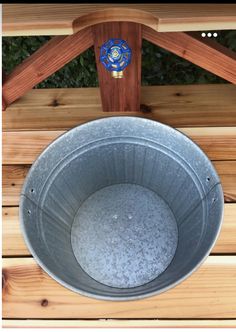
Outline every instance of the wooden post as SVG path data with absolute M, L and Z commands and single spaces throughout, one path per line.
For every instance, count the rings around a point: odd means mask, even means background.
M 143 38 L 197 65 L 205 69 L 214 74 L 219 76 L 232 83 L 236 84 L 236 53 L 225 47 L 213 40 L 203 39 L 196 33 L 170 32 L 160 33 L 146 26 L 142 26 L 142 32 Z
M 94 44 L 99 81 L 101 97 L 102 101 L 103 111 L 108 112 L 116 112 L 118 111 L 123 112 L 130 111 L 135 112 L 140 110 L 140 99 L 141 77 L 141 45 L 142 41 L 141 30 L 141 25 L 136 23 L 124 22 L 111 22 L 94 25 L 93 28 Z M 99 59 L 101 46 L 111 38 L 117 38 L 125 40 L 132 50 L 132 56 L 131 63 L 124 70 L 124 74 L 123 78 L 117 79 L 112 77 L 110 72 L 100 63 Z
M 58 36 L 54 37 L 48 42 L 14 69 L 12 73 L 6 78 L 2 89 L 5 102 L 9 105 L 23 95 L 29 90 L 61 68 L 67 63 L 93 45 L 91 28 L 86 28 L 72 35 L 66 36 Z
M 5 111 L 7 107 L 7 104 L 5 100 L 3 94 L 2 97 L 2 111 Z

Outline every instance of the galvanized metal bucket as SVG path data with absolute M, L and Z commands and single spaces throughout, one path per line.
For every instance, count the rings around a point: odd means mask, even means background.
M 66 287 L 81 294 L 101 299 L 114 300 L 126 300 L 142 298 L 163 292 L 175 286 L 195 271 L 208 255 L 215 242 L 221 227 L 223 211 L 223 194 L 219 178 L 210 161 L 197 145 L 180 132 L 160 123 L 145 119 L 133 117 L 111 117 L 90 122 L 75 128 L 61 136 L 48 146 L 35 162 L 28 175 L 22 191 L 20 205 L 20 217 L 23 234 L 29 249 L 40 266 L 52 277 Z

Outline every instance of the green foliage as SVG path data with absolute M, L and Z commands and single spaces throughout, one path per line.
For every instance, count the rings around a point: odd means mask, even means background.
M 226 81 L 185 60 L 146 41 L 143 41 L 142 54 L 142 85 L 160 85 L 179 84 L 210 83 L 221 83 Z M 98 80 L 94 53 L 92 48 L 91 48 L 76 58 L 50 77 L 38 85 L 37 88 L 81 87 L 91 87 L 98 86 Z M 51 38 L 47 36 L 35 36 L 33 37 L 4 37 L 2 47 L 3 67 L 4 71 L 8 74 L 20 63 Z M 217 41 L 236 52 L 236 31 L 222 31 L 218 33 Z

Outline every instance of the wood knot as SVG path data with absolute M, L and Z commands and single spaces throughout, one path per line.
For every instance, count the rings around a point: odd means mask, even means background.
M 52 106 L 55 107 L 59 106 L 59 104 L 56 98 L 55 100 L 54 98 L 53 102 L 48 106 Z
M 37 74 L 37 78 L 38 76 L 39 78 L 45 74 L 46 73 L 40 72 L 38 72 Z
M 45 307 L 48 306 L 48 300 L 47 299 L 43 299 L 41 302 L 41 306 Z
M 178 92 L 174 95 L 179 96 L 183 96 L 183 94 L 179 92 Z
M 147 105 L 143 104 L 141 104 L 140 107 L 140 111 L 144 113 L 151 113 L 152 111 L 151 107 Z
M 10 184 L 13 186 L 15 186 L 15 183 Z

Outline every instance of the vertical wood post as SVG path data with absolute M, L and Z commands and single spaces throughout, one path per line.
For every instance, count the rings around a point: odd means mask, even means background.
M 94 45 L 99 81 L 101 97 L 102 101 L 103 111 L 108 112 L 126 112 L 130 111 L 135 112 L 140 110 L 140 99 L 141 77 L 141 48 L 142 44 L 141 25 L 139 24 L 128 22 L 109 22 L 98 24 L 93 26 Z M 112 77 L 110 72 L 101 64 L 99 59 L 100 53 L 100 47 L 111 38 L 117 38 L 125 40 L 132 50 L 132 57 L 131 62 L 124 70 L 124 77 L 119 79 Z
M 64 36 L 58 36 L 54 37 L 46 43 L 34 53 L 17 66 L 10 75 L 6 78 L 2 88 L 4 98 L 7 105 L 9 105 L 22 96 L 36 85 L 41 82 L 61 68 L 70 61 L 93 45 L 93 38 L 91 28 L 88 27 L 72 35 Z

